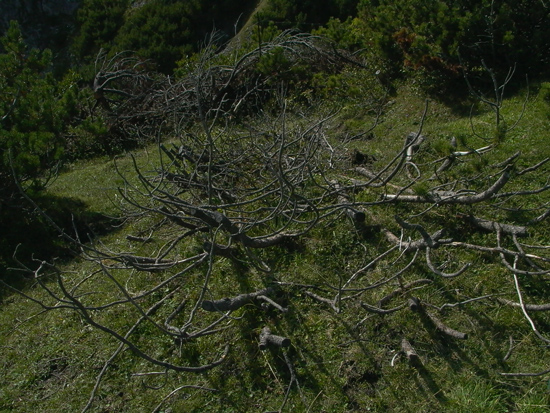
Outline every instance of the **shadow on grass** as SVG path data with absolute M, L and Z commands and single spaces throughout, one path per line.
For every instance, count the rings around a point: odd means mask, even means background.
M 36 210 L 22 200 L 19 206 L 3 205 L 0 211 L 0 224 L 2 228 L 2 234 L 0 238 L 0 279 L 8 285 L 18 289 L 24 288 L 28 281 L 29 272 L 19 271 L 21 264 L 31 269 L 36 269 L 41 261 L 64 260 L 74 257 L 77 248 L 66 239 Z M 118 220 L 105 216 L 100 213 L 89 210 L 86 204 L 81 201 L 73 199 L 40 194 L 33 199 L 40 209 L 44 212 L 69 236 L 74 238 L 77 233 L 80 238 L 85 240 L 106 234 L 116 229 L 115 224 Z M 0 300 L 6 294 L 7 288 L 0 287 Z
M 426 397 L 433 396 L 442 407 L 448 404 L 449 400 L 439 385 L 435 380 L 430 372 L 425 367 L 422 363 L 410 363 L 414 368 L 418 374 L 414 379 L 416 383 L 417 388 L 422 391 L 427 391 Z

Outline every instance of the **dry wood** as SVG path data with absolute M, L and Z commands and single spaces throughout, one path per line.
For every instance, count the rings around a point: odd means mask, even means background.
M 532 311 L 550 311 L 550 303 L 546 303 L 548 304 L 524 304 L 524 308 L 527 310 Z M 521 308 L 523 304 L 502 298 L 497 298 L 496 300 L 501 303 L 507 305 L 514 307 L 517 307 Z
M 260 350 L 265 350 L 270 346 L 282 348 L 280 347 L 290 347 L 291 341 L 289 338 L 273 335 L 268 327 L 264 327 L 260 334 L 259 342 L 259 346 Z
M 231 298 L 224 298 L 216 300 L 204 300 L 201 305 L 202 309 L 206 311 L 213 312 L 218 311 L 222 312 L 229 311 L 234 311 L 262 296 L 266 296 L 274 292 L 272 288 L 267 288 L 259 291 L 246 294 L 241 294 L 235 297 Z
M 345 206 L 344 209 L 345 214 L 353 221 L 357 223 L 363 223 L 366 218 L 366 213 L 350 206 Z M 341 185 L 336 181 L 331 181 L 331 183 L 337 191 L 337 199 L 338 203 L 343 205 L 350 204 L 349 198 L 345 192 L 342 189 Z
M 383 315 L 386 314 L 390 314 L 394 312 L 398 311 L 406 306 L 406 304 L 403 304 L 397 307 L 389 309 L 385 309 L 373 306 L 363 302 L 360 302 L 361 307 L 367 311 L 370 312 Z
M 438 330 L 449 336 L 453 338 L 460 339 L 467 339 L 467 333 L 463 333 L 453 329 L 449 327 L 439 320 L 436 316 L 431 313 L 427 311 L 425 311 L 425 313 L 430 319 L 434 324 Z
M 460 217 L 479 228 L 487 231 L 496 232 L 500 232 L 504 234 L 513 235 L 520 237 L 526 237 L 529 235 L 527 231 L 526 227 L 507 224 L 505 224 L 481 218 L 475 217 L 471 215 L 459 214 Z
M 479 203 L 488 200 L 497 194 L 506 184 L 510 178 L 509 168 L 506 168 L 499 178 L 488 188 L 484 191 L 473 195 L 465 195 L 459 192 L 439 191 L 435 191 L 431 192 L 427 195 L 413 195 L 391 194 L 385 195 L 385 199 L 389 201 L 393 201 L 419 203 L 434 203 L 442 205 L 445 204 L 456 204 L 469 205 Z
M 292 301 L 312 297 L 314 306 L 328 306 L 337 313 L 351 310 L 345 322 L 367 315 L 362 321 L 381 315 L 388 319 L 407 306 L 418 314 L 423 326 L 461 340 L 468 336 L 445 325 L 422 299 L 410 295 L 434 281 L 424 277 L 425 270 L 446 278 L 460 275 L 468 266 L 449 274 L 431 261 L 431 252 L 440 247 L 448 255 L 445 262 L 456 263 L 453 252 L 467 248 L 467 255 L 501 259 L 501 270 L 514 276 L 520 303 L 498 298 L 500 303 L 521 308 L 536 334 L 536 327 L 526 311 L 550 311 L 550 304 L 523 304 L 516 275 L 547 275 L 550 262 L 538 224 L 550 216 L 547 202 L 522 211 L 526 214 L 538 211 L 527 227 L 490 220 L 493 207 L 514 212 L 513 205 L 533 205 L 529 196 L 549 190 L 549 178 L 545 176 L 548 159 L 512 174 L 512 165 L 520 155 L 514 154 L 498 165 L 489 165 L 467 177 L 447 173 L 454 164 L 485 155 L 493 145 L 460 151 L 455 144 L 448 155 L 435 161 L 417 150 L 425 139 L 420 130 L 406 136 L 401 148 L 383 165 L 349 167 L 349 149 L 326 137 L 324 125 L 331 115 L 294 128 L 287 120 L 286 98 L 281 95 L 281 112 L 264 131 L 256 125 L 245 125 L 251 136 L 243 137 L 243 129 L 231 130 L 227 121 L 239 111 L 260 109 L 263 96 L 278 96 L 268 80 L 252 76 L 263 53 L 281 48 L 290 62 L 322 60 L 335 71 L 342 59 L 310 36 L 286 33 L 235 59 L 234 65 L 216 66 L 211 50 L 201 57 L 194 72 L 184 79 L 154 78 L 147 74 L 145 62 L 122 55 L 98 57 L 94 87 L 98 104 L 92 110 L 104 110 L 118 129 L 143 136 L 164 136 L 166 125 L 181 142 L 171 148 L 159 146 L 160 166 L 153 172 L 144 170 L 134 158 L 135 180 L 121 175 L 124 186 L 118 194 L 130 216 L 162 218 L 147 239 L 128 235 L 128 241 L 169 240 L 162 246 L 151 245 L 151 256 L 144 256 L 133 243 L 131 252 L 111 251 L 106 246 L 68 235 L 47 216 L 43 215 L 95 268 L 74 283 L 53 265 L 39 261 L 34 268 L 22 267 L 45 293 L 47 300 L 36 299 L 29 291 L 19 292 L 46 311 L 66 309 L 79 313 L 84 321 L 108 334 L 139 357 L 165 371 L 201 372 L 221 364 L 229 351 L 221 331 L 239 334 L 241 319 L 228 314 L 250 303 L 274 306 L 286 316 L 288 310 L 274 301 L 271 287 L 216 300 L 230 287 L 277 285 L 289 288 Z M 364 256 L 335 253 L 335 261 L 346 255 L 346 264 L 299 283 L 301 274 L 287 274 L 285 264 L 279 269 L 281 248 L 268 249 L 309 233 L 312 228 L 322 228 L 303 243 L 305 248 L 313 248 L 343 211 L 355 224 L 365 221 L 365 211 L 372 215 L 385 224 L 387 211 L 398 211 L 394 233 L 384 227 L 382 234 L 350 232 L 348 240 L 364 248 Z M 151 329 L 175 344 L 172 352 L 164 351 L 162 361 L 140 348 L 141 340 L 155 340 L 157 336 L 136 336 L 136 326 L 124 331 L 99 322 L 99 312 L 110 309 L 137 316 L 135 326 L 147 323 Z M 213 351 L 201 345 L 201 359 L 214 361 L 198 366 L 180 365 L 186 343 L 211 334 Z M 541 186 L 529 190 L 502 192 L 507 182 L 529 172 Z M 260 333 L 260 349 L 288 347 L 291 339 L 274 335 L 266 326 Z M 462 217 L 476 227 L 497 235 L 482 237 L 461 232 L 453 217 Z M 95 281 L 112 284 L 114 293 L 101 302 L 93 287 Z M 142 270 L 152 283 L 139 292 L 133 292 L 135 273 Z M 402 339 L 401 350 L 412 363 L 421 361 L 409 340 Z M 490 298 L 490 294 L 434 308 L 440 311 Z M 163 317 L 146 310 L 156 296 L 162 297 Z M 233 265 L 220 282 L 217 266 L 228 257 Z M 440 285 L 429 290 L 432 296 L 447 288 L 461 288 L 439 278 Z M 522 245 L 515 239 L 531 234 L 539 245 Z M 198 120 L 201 133 L 189 132 L 188 120 Z M 402 302 L 385 309 L 387 302 L 399 295 Z M 283 351 L 292 376 L 291 382 L 298 384 L 287 354 Z M 445 230 L 461 239 L 457 242 L 444 238 Z M 203 245 L 204 253 L 189 252 L 198 245 Z M 255 317 L 270 317 L 267 312 L 255 311 Z M 425 204 L 407 208 L 406 202 Z M 426 264 L 415 258 L 426 255 Z M 504 284 L 508 277 L 498 274 Z M 54 283 L 45 282 L 53 274 Z
M 445 231 L 442 229 L 437 231 L 430 235 L 425 239 L 418 240 L 414 241 L 403 241 L 390 231 L 382 227 L 382 231 L 386 237 L 387 240 L 393 244 L 398 245 L 402 250 L 406 250 L 412 252 L 419 250 L 425 250 L 430 244 L 434 247 L 438 247 L 439 245 L 451 243 L 453 240 L 443 238 Z
M 420 299 L 416 297 L 411 297 L 408 302 L 409 307 L 412 311 L 417 312 L 428 317 L 437 329 L 443 333 L 451 337 L 458 339 L 467 339 L 467 334 L 455 330 L 451 328 L 446 325 L 434 315 L 426 310 L 423 305 Z
M 406 338 L 403 338 L 401 342 L 401 348 L 403 352 L 406 356 L 410 363 L 413 365 L 421 364 L 421 362 L 420 358 L 415 350 L 410 343 Z

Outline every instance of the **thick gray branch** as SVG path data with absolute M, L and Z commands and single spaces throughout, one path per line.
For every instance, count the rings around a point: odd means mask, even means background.
M 433 249 L 438 247 L 438 246 L 452 242 L 452 239 L 444 239 L 443 237 L 444 233 L 443 229 L 437 231 L 430 235 L 429 234 L 428 242 L 424 239 L 413 241 L 403 241 L 387 229 L 382 229 L 388 241 L 396 245 L 399 245 L 401 249 L 405 249 L 409 251 L 423 250 L 427 248 L 431 244 Z
M 480 218 L 469 215 L 460 214 L 459 216 L 472 224 L 477 227 L 484 230 L 494 232 L 500 232 L 504 234 L 513 235 L 520 237 L 526 237 L 529 235 L 525 227 L 501 223 Z
M 290 346 L 291 342 L 289 338 L 279 336 L 271 334 L 271 331 L 268 327 L 264 327 L 260 334 L 259 342 L 259 346 L 260 350 L 266 350 L 270 346 L 279 347 L 286 347 Z
M 259 291 L 246 294 L 241 294 L 235 297 L 231 298 L 224 298 L 216 300 L 204 300 L 201 305 L 203 310 L 213 312 L 218 311 L 222 312 L 229 311 L 234 311 L 262 296 L 266 296 L 274 292 L 272 288 L 267 288 Z
M 506 184 L 510 178 L 509 168 L 507 168 L 493 185 L 484 191 L 474 195 L 464 195 L 455 192 L 441 191 L 433 191 L 426 195 L 395 195 L 389 194 L 384 197 L 387 200 L 403 202 L 422 203 L 453 204 L 463 204 L 468 205 L 477 203 L 488 200 L 500 191 Z

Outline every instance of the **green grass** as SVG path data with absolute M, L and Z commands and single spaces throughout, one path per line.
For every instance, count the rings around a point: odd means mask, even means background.
M 235 312 L 229 329 L 218 335 L 206 336 L 180 350 L 169 339 L 158 340 L 154 327 L 144 324 L 134 333 L 141 346 L 159 357 L 172 358 L 186 365 L 197 365 L 218 358 L 227 342 L 231 347 L 227 360 L 219 368 L 200 374 L 134 375 L 160 371 L 125 350 L 114 359 L 100 385 L 92 411 L 134 412 L 153 411 L 174 389 L 187 384 L 204 388 L 184 388 L 165 401 L 159 411 L 217 412 L 277 411 L 282 405 L 291 377 L 286 359 L 291 361 L 296 377 L 283 410 L 301 412 L 327 411 L 432 412 L 547 412 L 549 403 L 548 376 L 506 379 L 500 372 L 536 372 L 548 369 L 548 348 L 533 334 L 520 310 L 486 300 L 433 312 L 453 329 L 468 333 L 468 340 L 454 340 L 436 332 L 429 319 L 407 309 L 386 315 L 367 314 L 355 301 L 342 302 L 340 314 L 305 295 L 301 288 L 283 287 L 282 302 L 290 311 L 285 314 L 250 304 Z M 3 379 L 0 388 L 0 411 L 79 411 L 85 406 L 100 370 L 119 345 L 115 340 L 87 325 L 78 315 L 60 308 L 43 314 L 37 305 L 17 295 L 7 295 L 0 307 L 0 342 Z M 356 232 L 346 220 L 325 223 L 304 236 L 293 250 L 282 249 L 259 253 L 275 270 L 274 276 L 280 281 L 306 284 L 337 285 L 376 256 L 385 242 L 381 234 Z M 413 292 L 435 306 L 488 294 L 502 294 L 505 298 L 516 299 L 512 277 L 495 259 L 469 251 L 455 252 L 443 249 L 434 252 L 433 261 L 448 264 L 447 272 L 471 261 L 473 267 L 461 277 L 445 280 L 434 277 L 420 262 L 403 276 L 404 283 L 428 277 L 432 282 Z M 47 191 L 50 196 L 82 203 L 89 213 L 119 215 L 117 188 L 124 183 L 110 159 L 98 159 L 71 165 Z M 418 131 L 426 100 L 413 86 L 405 85 L 392 100 L 371 140 L 354 142 L 355 147 L 378 158 L 373 168 L 384 164 L 403 144 L 403 139 L 410 131 Z M 430 101 L 422 131 L 429 138 L 421 150 L 425 159 L 438 159 L 448 148 L 449 139 L 455 135 L 463 146 L 478 148 L 487 144 L 471 132 L 470 122 L 489 140 L 491 112 L 481 111 L 471 121 L 439 103 Z M 520 148 L 523 153 L 518 165 L 524 167 L 549 155 L 548 117 L 550 106 L 533 88 L 524 118 L 489 155 L 490 164 L 505 159 Z M 209 288 L 218 297 L 261 289 L 270 281 L 253 266 L 217 257 Z M 152 216 L 131 219 L 100 239 L 109 248 L 124 251 L 132 249 L 139 255 L 156 252 L 172 236 L 172 228 L 162 230 L 151 243 L 135 246 L 124 237 L 145 232 L 158 220 Z M 183 297 L 196 297 L 203 283 L 204 269 L 197 269 L 181 279 L 181 296 L 171 298 L 156 316 L 160 320 L 174 310 Z M 423 208 L 388 205 L 369 210 L 369 223 L 383 225 L 398 231 L 393 215 L 412 216 Z M 118 331 L 125 331 L 139 316 L 131 305 L 126 305 L 95 317 Z M 286 350 L 258 351 L 258 334 L 267 322 L 277 335 L 290 337 L 293 345 Z M 546 277 L 521 277 L 522 288 L 531 302 L 548 302 L 548 285 Z M 140 291 L 158 282 L 158 273 L 115 273 L 130 291 Z M 382 262 L 362 277 L 371 282 L 409 262 L 396 255 Z M 118 294 L 110 280 L 98 277 L 91 284 L 95 293 L 87 299 L 102 302 Z M 63 264 L 68 283 L 75 281 L 91 271 L 90 263 L 77 259 Z M 134 153 L 141 169 L 153 171 L 157 164 L 154 147 Z M 430 215 L 426 223 L 430 230 L 439 228 L 455 211 L 450 205 Z M 365 292 L 361 300 L 372 305 L 398 287 L 396 283 Z M 505 116 L 514 119 L 521 110 L 525 98 L 521 93 L 503 102 Z M 422 363 L 413 367 L 399 351 L 402 338 L 407 338 L 416 350 Z M 550 315 L 535 312 L 531 316 L 544 335 L 550 333 Z M 126 156 L 117 160 L 118 169 L 136 183 L 131 158 Z M 359 125 L 348 116 L 334 121 L 339 132 L 353 132 Z M 542 227 L 534 232 L 533 239 L 547 246 L 550 241 L 550 231 Z M 489 168 L 486 164 L 464 165 L 457 167 L 456 175 Z M 51 302 L 44 290 L 31 285 L 24 291 L 31 296 Z M 199 240 L 181 247 L 181 255 L 198 250 Z M 548 194 L 541 194 L 531 201 L 532 205 L 548 202 Z M 402 304 L 406 297 L 397 297 L 386 304 L 388 308 Z M 509 349 L 510 336 L 515 347 L 507 360 L 503 360 Z M 378 196 L 374 193 L 358 194 L 358 200 Z M 214 317 L 206 314 L 198 322 L 208 324 Z M 360 119 L 367 127 L 373 121 L 367 114 Z M 520 180 L 519 186 L 542 184 Z M 480 241 L 494 235 L 478 234 Z M 431 171 L 427 163 L 422 170 Z

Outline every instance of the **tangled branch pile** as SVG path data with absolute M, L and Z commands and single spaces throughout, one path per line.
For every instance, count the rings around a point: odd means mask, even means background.
M 407 312 L 418 319 L 418 329 L 430 329 L 456 341 L 469 338 L 468 324 L 455 314 L 465 307 L 479 305 L 520 307 L 529 325 L 544 344 L 550 341 L 528 314 L 549 309 L 550 305 L 533 303 L 522 287 L 522 279 L 547 279 L 550 269 L 547 225 L 550 207 L 536 196 L 550 190 L 549 158 L 521 167 L 519 152 L 497 163 L 478 163 L 495 149 L 495 144 L 462 148 L 453 140 L 445 157 L 436 156 L 421 127 L 404 138 L 401 147 L 389 160 L 377 161 L 350 149 L 350 142 L 333 136 L 330 114 L 320 119 L 309 119 L 306 111 L 296 113 L 289 109 L 279 84 L 269 77 L 250 75 L 262 54 L 281 49 L 286 59 L 312 59 L 327 66 L 343 64 L 338 55 L 319 45 L 314 38 L 288 35 L 238 58 L 232 66 L 211 65 L 212 54 L 199 62 L 197 71 L 178 83 L 168 78 L 159 83 L 148 78 L 138 62 L 105 59 L 96 79 L 96 91 L 122 129 L 139 127 L 142 134 L 157 133 L 161 124 L 170 126 L 179 140 L 160 144 L 158 168 L 151 172 L 136 166 L 137 181 L 122 175 L 125 184 L 119 190 L 126 216 L 141 223 L 141 232 L 127 237 L 132 249 L 111 250 L 97 241 L 85 242 L 66 234 L 81 251 L 81 257 L 93 264 L 90 272 L 79 277 L 59 272 L 53 264 L 43 263 L 36 269 L 28 269 L 51 298 L 38 303 L 48 310 L 68 309 L 79 313 L 83 320 L 109 335 L 138 356 L 165 372 L 204 372 L 231 360 L 232 347 L 247 339 L 259 340 L 261 347 L 280 346 L 291 373 L 289 387 L 300 382 L 288 349 L 301 328 L 288 321 L 310 309 L 344 315 L 360 337 L 362 324 L 376 316 L 396 320 Z M 340 238 L 348 241 L 349 253 L 343 262 L 334 251 L 334 269 L 326 258 L 325 244 L 316 237 L 334 226 L 347 229 Z M 267 97 L 279 96 L 279 111 L 274 115 L 265 113 L 235 125 L 228 120 L 243 107 L 257 107 Z M 459 280 L 472 276 L 481 266 L 491 267 L 496 279 L 481 279 L 477 290 L 462 291 Z M 411 332 L 402 331 L 394 344 L 415 364 L 420 361 Z M 310 273 L 293 273 L 293 263 L 303 254 L 326 260 Z M 111 90 L 111 85 L 126 77 L 129 64 L 135 92 Z M 127 323 L 111 325 L 102 313 L 124 313 Z M 111 295 L 93 293 L 98 285 L 112 284 Z M 186 348 L 200 342 L 201 355 L 189 357 Z M 437 295 L 432 285 L 450 286 L 445 294 Z M 200 129 L 187 127 L 191 118 L 199 120 Z M 374 112 L 383 98 L 370 101 Z M 108 363 L 98 377 L 97 390 Z

